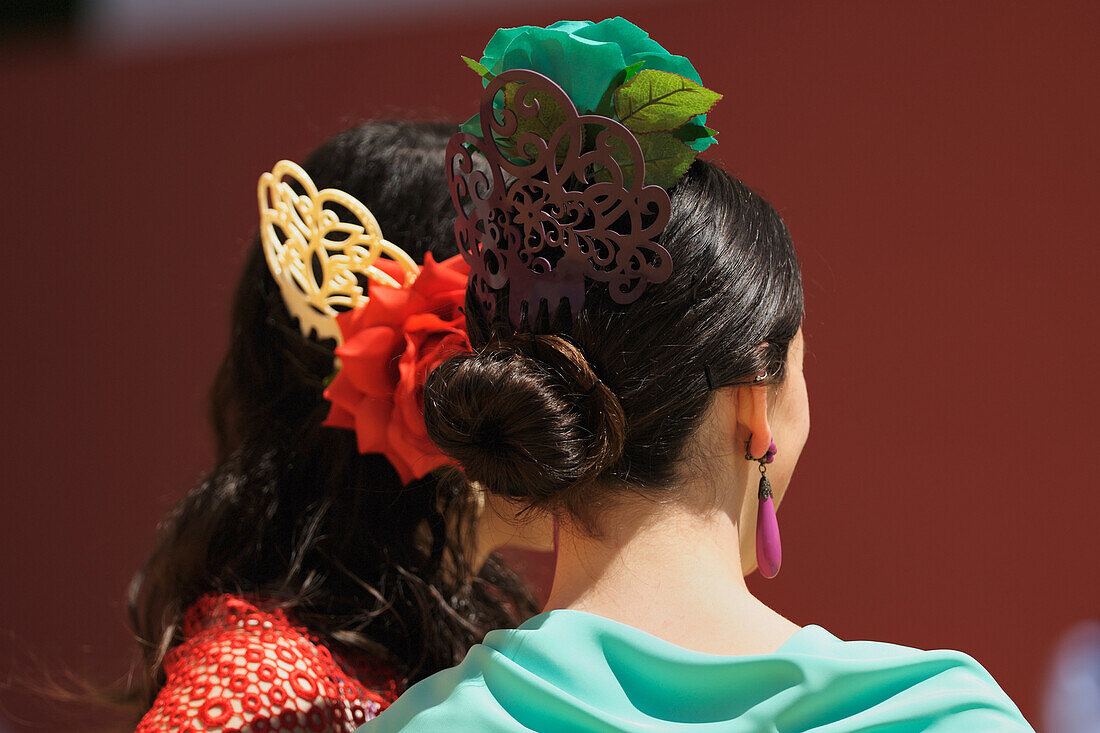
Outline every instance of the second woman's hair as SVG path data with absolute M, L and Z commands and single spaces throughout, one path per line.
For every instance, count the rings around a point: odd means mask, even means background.
M 379 454 L 358 454 L 354 432 L 321 427 L 329 408 L 321 393 L 334 368 L 333 345 L 303 337 L 284 305 L 257 238 L 249 250 L 234 301 L 229 346 L 210 393 L 210 417 L 218 446 L 215 467 L 162 521 L 153 552 L 131 586 L 129 604 L 132 623 L 144 652 L 145 685 L 134 693 L 148 705 L 163 682 L 163 656 L 180 639 L 182 614 L 200 595 L 213 592 L 260 594 L 278 601 L 323 642 L 377 654 L 410 682 L 454 664 L 490 629 L 512 625 L 536 609 L 517 578 L 491 557 L 479 578 L 468 557 L 477 507 L 464 486 L 429 475 L 403 486 L 394 468 Z M 420 262 L 428 251 L 441 260 L 454 252 L 452 211 L 443 170 L 444 147 L 455 125 L 384 122 L 364 124 L 333 137 L 308 158 L 303 167 L 320 188 L 337 187 L 362 200 L 378 217 L 385 234 Z

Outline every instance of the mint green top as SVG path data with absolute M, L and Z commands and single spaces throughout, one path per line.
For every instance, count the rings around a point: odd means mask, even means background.
M 772 655 L 722 656 L 690 651 L 626 625 L 584 612 L 557 610 L 536 616 L 517 629 L 492 631 L 456 666 L 417 683 L 380 716 L 359 729 L 359 733 L 470 731 L 497 733 L 588 731 L 607 732 L 776 733 L 853 731 L 959 733 L 1033 731 L 1012 702 L 976 660 L 956 651 L 924 651 L 886 643 L 840 640 L 818 626 L 805 626 Z

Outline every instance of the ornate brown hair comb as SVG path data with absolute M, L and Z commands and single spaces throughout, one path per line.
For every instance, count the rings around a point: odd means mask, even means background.
M 648 284 L 665 282 L 672 270 L 671 256 L 656 240 L 668 223 L 671 205 L 667 191 L 658 185 L 645 185 L 645 161 L 637 138 L 617 120 L 594 114 L 581 115 L 565 92 L 549 78 L 531 70 L 510 70 L 493 77 L 485 87 L 480 106 L 481 137 L 463 131 L 453 136 L 447 148 L 447 172 L 452 199 L 458 213 L 455 230 L 459 251 L 470 266 L 475 295 L 490 320 L 500 317 L 501 297 L 507 292 L 507 317 L 514 329 L 532 329 L 543 303 L 552 316 L 565 300 L 574 319 L 583 307 L 588 281 L 606 283 L 612 301 L 625 305 L 639 299 Z M 475 162 L 478 155 L 484 158 L 485 168 Z

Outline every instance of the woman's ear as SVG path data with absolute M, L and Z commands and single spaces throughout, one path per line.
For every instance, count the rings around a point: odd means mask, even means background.
M 752 458 L 762 458 L 768 450 L 772 441 L 772 436 L 767 413 L 768 401 L 768 387 L 764 385 L 757 386 L 742 386 L 736 388 L 736 417 L 739 430 L 743 430 L 750 434 L 749 443 L 749 453 Z

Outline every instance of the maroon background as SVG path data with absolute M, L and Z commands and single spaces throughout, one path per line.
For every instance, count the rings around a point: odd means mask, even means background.
M 775 202 L 790 225 L 804 264 L 807 295 L 808 374 L 815 424 L 782 514 L 786 563 L 779 579 L 752 587 L 799 623 L 819 623 L 839 635 L 966 650 L 982 661 L 1034 722 L 1038 718 L 1040 679 L 1052 641 L 1070 623 L 1098 613 L 1096 450 L 1096 305 L 1097 81 L 1094 46 L 1100 6 L 1094 2 L 956 2 L 739 3 L 712 0 L 687 4 L 638 4 L 630 16 L 670 49 L 689 53 L 708 85 L 726 93 L 710 120 L 722 135 L 712 155 Z M 476 105 L 478 82 L 456 57 L 476 54 L 496 26 L 552 22 L 552 14 L 517 9 L 458 20 L 437 17 L 383 30 L 365 23 L 338 36 L 295 37 L 221 50 L 168 51 L 136 57 L 92 57 L 60 42 L 4 49 L 0 130 L 5 260 L 3 287 L 3 509 L 0 513 L 0 678 L 66 668 L 105 679 L 121 674 L 130 650 L 121 599 L 164 511 L 195 482 L 210 456 L 203 418 L 203 395 L 225 343 L 229 293 L 255 218 L 255 178 L 282 156 L 300 159 L 326 136 L 361 118 L 399 115 L 464 118 Z M 602 16 L 616 11 L 600 3 L 568 4 L 554 16 Z M 37 716 L 25 697 L 7 694 L 11 714 Z

